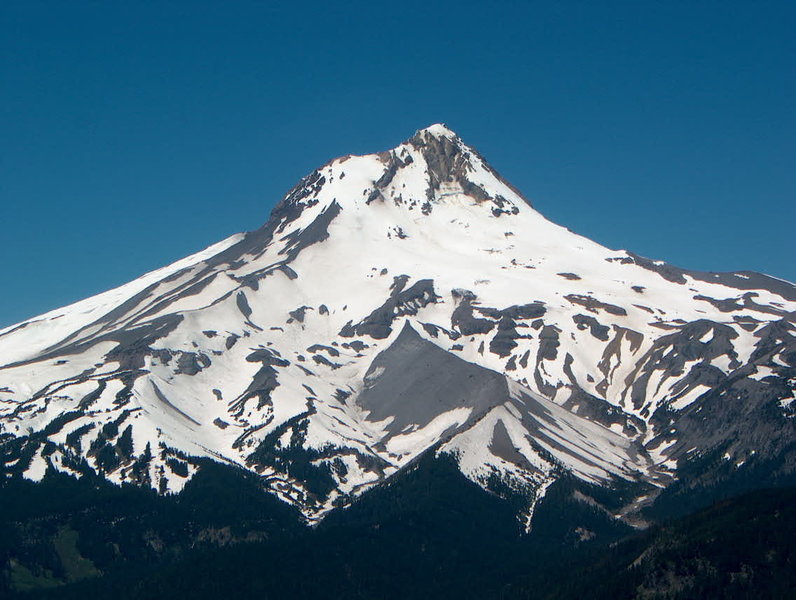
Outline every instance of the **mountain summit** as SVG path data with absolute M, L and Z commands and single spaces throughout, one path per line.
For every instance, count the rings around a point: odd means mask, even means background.
M 386 153 L 336 158 L 305 177 L 279 202 L 262 228 L 226 240 L 118 288 L 0 331 L 0 459 L 5 474 L 40 481 L 48 472 L 99 473 L 114 482 L 151 486 L 162 492 L 179 492 L 205 457 L 255 472 L 272 493 L 299 508 L 310 523 L 415 464 L 422 454 L 448 455 L 468 479 L 501 496 L 522 498 L 520 516 L 529 525 L 533 508 L 551 484 L 564 475 L 595 486 L 633 489 L 614 516 L 630 520 L 660 490 L 680 480 L 694 462 L 718 456 L 696 479 L 765 463 L 772 475 L 792 472 L 796 380 L 795 285 L 755 273 L 707 273 L 684 270 L 623 251 L 612 251 L 546 220 L 472 148 L 446 127 L 437 123 Z

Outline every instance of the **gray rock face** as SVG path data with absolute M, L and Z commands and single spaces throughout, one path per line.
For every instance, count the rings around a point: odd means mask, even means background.
M 495 324 L 492 320 L 480 318 L 474 316 L 472 303 L 476 297 L 473 293 L 467 290 L 453 290 L 452 295 L 454 299 L 458 299 L 459 303 L 455 310 L 452 312 L 451 323 L 452 327 L 464 335 L 484 334 L 488 333 L 494 328 Z
M 341 207 L 338 203 L 333 201 L 310 225 L 303 229 L 293 231 L 283 238 L 289 242 L 279 253 L 287 255 L 286 264 L 293 260 L 304 249 L 314 244 L 319 243 L 327 239 L 329 235 L 328 230 L 329 225 L 341 211 Z
M 385 303 L 376 309 L 357 325 L 348 324 L 339 332 L 342 337 L 369 336 L 375 339 L 385 339 L 392 331 L 392 323 L 399 317 L 409 315 L 415 315 L 419 309 L 435 302 L 439 299 L 434 290 L 433 281 L 428 279 L 417 281 L 408 288 L 404 289 L 410 277 L 405 275 L 395 277 L 391 290 L 391 295 Z
M 388 430 L 393 436 L 413 427 L 424 428 L 443 413 L 459 408 L 472 410 L 467 423 L 478 418 L 491 408 L 506 401 L 508 397 L 508 389 L 505 377 L 495 372 L 465 361 L 422 338 L 407 323 L 392 345 L 375 358 L 365 377 L 365 386 L 356 402 L 367 414 L 367 421 L 378 422 L 391 419 Z
M 668 281 L 683 284 L 687 282 L 685 275 L 701 281 L 720 284 L 740 290 L 766 290 L 792 301 L 796 301 L 796 287 L 792 283 L 771 277 L 760 273 L 749 271 L 744 271 L 725 273 L 718 273 L 688 270 L 651 260 L 632 253 L 628 253 L 630 262 L 655 272 Z
M 591 334 L 596 338 L 603 341 L 608 341 L 610 328 L 607 326 L 600 324 L 595 317 L 580 314 L 573 316 L 573 321 L 575 322 L 579 329 L 589 329 Z
M 684 375 L 687 364 L 698 360 L 698 364 L 692 367 L 687 378 L 681 379 L 678 385 L 683 389 L 694 386 L 699 383 L 715 383 L 720 371 L 711 368 L 710 363 L 719 357 L 726 356 L 731 368 L 741 367 L 732 340 L 738 335 L 733 329 L 727 326 L 708 321 L 696 321 L 682 327 L 678 332 L 663 336 L 658 339 L 639 362 L 632 376 L 631 401 L 636 408 L 641 408 L 644 404 L 650 379 L 656 372 L 664 377 L 680 377 Z M 708 332 L 713 335 L 710 343 L 700 341 Z
M 621 316 L 625 316 L 628 312 L 624 308 L 598 300 L 590 296 L 574 294 L 571 294 L 564 297 L 571 303 L 581 305 L 591 312 L 597 313 L 602 310 L 610 314 Z
M 456 183 L 465 194 L 479 203 L 489 202 L 492 206 L 492 215 L 497 217 L 503 214 L 518 214 L 518 208 L 500 194 L 491 194 L 479 184 L 472 181 L 468 175 L 474 169 L 472 158 L 474 157 L 487 164 L 471 147 L 464 151 L 459 140 L 442 135 L 438 136 L 423 130 L 408 140 L 409 144 L 421 151 L 427 166 L 428 180 L 427 199 L 434 202 L 444 183 Z M 492 168 L 488 167 L 493 176 L 522 198 L 523 202 L 530 204 L 519 192 L 504 180 Z M 430 212 L 433 205 L 429 204 L 425 212 Z

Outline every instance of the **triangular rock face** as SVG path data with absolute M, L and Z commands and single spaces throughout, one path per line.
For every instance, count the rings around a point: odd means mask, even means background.
M 508 401 L 509 391 L 506 378 L 500 374 L 463 360 L 452 353 L 445 351 L 417 334 L 407 322 L 399 335 L 392 344 L 375 358 L 364 378 L 364 386 L 355 401 L 365 416 L 365 420 L 375 426 L 383 422 L 384 434 L 381 438 L 382 444 L 389 448 L 390 442 L 433 425 L 440 432 L 427 441 L 434 443 L 439 439 L 446 439 L 462 426 L 469 426 L 491 409 Z
M 528 509 L 563 471 L 600 486 L 621 479 L 662 487 L 678 476 L 678 466 L 715 451 L 733 468 L 761 459 L 791 470 L 786 451 L 794 439 L 795 320 L 796 290 L 792 284 L 754 273 L 716 274 L 692 272 L 603 247 L 547 221 L 474 151 L 443 125 L 433 125 L 387 153 L 337 158 L 306 177 L 278 204 L 266 224 L 111 291 L 0 331 L 0 432 L 5 470 L 36 480 L 49 469 L 78 473 L 90 468 L 117 482 L 134 482 L 177 493 L 196 470 L 196 457 L 209 457 L 259 473 L 273 492 L 313 520 L 411 465 L 424 451 L 451 453 L 466 476 L 503 494 L 508 489 L 525 497 Z

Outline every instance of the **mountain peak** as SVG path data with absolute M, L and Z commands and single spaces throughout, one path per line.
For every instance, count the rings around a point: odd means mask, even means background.
M 443 137 L 452 138 L 456 138 L 460 137 L 443 123 L 436 123 L 419 130 L 416 135 L 425 134 L 438 138 Z
M 472 197 L 478 204 L 490 199 L 495 203 L 498 213 L 509 212 L 516 214 L 515 209 L 505 210 L 506 198 L 512 198 L 520 204 L 532 205 L 519 191 L 504 179 L 500 175 L 475 148 L 468 145 L 454 132 L 443 123 L 437 123 L 418 131 L 406 143 L 420 153 L 426 163 L 430 186 L 429 197 L 443 195 L 448 195 L 452 192 L 461 192 Z M 497 192 L 496 197 L 490 192 Z

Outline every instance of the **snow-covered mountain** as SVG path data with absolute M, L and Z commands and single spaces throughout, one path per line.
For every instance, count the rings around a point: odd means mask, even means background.
M 276 207 L 267 223 L 110 291 L 0 331 L 0 455 L 7 473 L 38 481 L 51 469 L 79 474 L 90 468 L 115 482 L 131 482 L 177 493 L 197 470 L 197 457 L 207 457 L 258 473 L 269 489 L 313 521 L 411 465 L 426 451 L 453 455 L 463 474 L 492 492 L 524 497 L 526 518 L 547 487 L 565 472 L 597 486 L 629 480 L 645 493 L 620 512 L 631 514 L 650 492 L 676 481 L 683 466 L 716 451 L 731 470 L 764 459 L 784 470 L 794 469 L 796 361 L 796 285 L 753 272 L 716 274 L 688 271 L 626 252 L 607 249 L 546 220 L 472 148 L 443 125 L 432 125 L 389 152 L 335 159 L 304 178 Z

